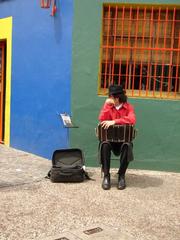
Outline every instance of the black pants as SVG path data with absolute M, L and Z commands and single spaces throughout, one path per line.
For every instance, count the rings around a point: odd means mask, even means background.
M 119 175 L 124 175 L 128 167 L 129 162 L 128 155 L 128 145 L 124 144 L 122 147 L 122 143 L 107 142 L 103 142 L 101 143 L 100 144 L 100 160 L 102 165 L 102 169 L 105 175 L 109 174 L 110 168 L 111 154 L 111 150 L 116 156 L 120 156 L 120 163 L 119 172 L 118 170 Z

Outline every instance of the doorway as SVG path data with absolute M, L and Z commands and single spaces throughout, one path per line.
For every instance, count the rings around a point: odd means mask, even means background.
M 5 66 L 6 60 L 5 62 L 6 50 L 6 42 L 4 41 L 0 41 L 0 143 L 4 143 L 4 125 L 5 107 Z

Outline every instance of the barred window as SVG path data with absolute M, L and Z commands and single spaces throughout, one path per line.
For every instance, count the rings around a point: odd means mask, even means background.
M 104 5 L 103 8 L 101 52 L 99 79 L 98 93 L 101 95 L 106 95 L 109 84 L 122 84 L 127 93 L 128 96 L 137 97 L 147 97 L 173 99 L 180 99 L 180 7 L 164 6 L 139 6 L 135 5 L 131 6 L 127 5 Z

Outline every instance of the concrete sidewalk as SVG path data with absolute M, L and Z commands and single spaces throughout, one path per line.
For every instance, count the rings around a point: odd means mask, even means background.
M 110 191 L 105 191 L 101 189 L 101 182 L 100 169 L 94 168 L 87 168 L 89 175 L 96 181 L 86 181 L 82 183 L 74 184 L 52 183 L 47 179 L 44 178 L 51 166 L 51 161 L 40 157 L 0 145 L 0 216 L 0 240 L 28 240 L 32 239 L 43 240 L 73 240 L 77 239 L 84 240 L 97 240 L 101 239 L 106 240 L 129 240 L 133 239 L 144 240 L 180 240 L 180 174 L 175 173 L 135 170 L 128 170 L 126 179 L 127 183 L 127 189 L 120 191 L 116 189 L 117 178 L 116 169 L 112 169 L 112 187 Z

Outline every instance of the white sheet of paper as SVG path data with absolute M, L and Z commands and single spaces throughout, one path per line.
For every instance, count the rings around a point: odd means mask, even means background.
M 63 124 L 68 127 L 73 126 L 70 116 L 66 114 L 60 114 L 63 121 Z

